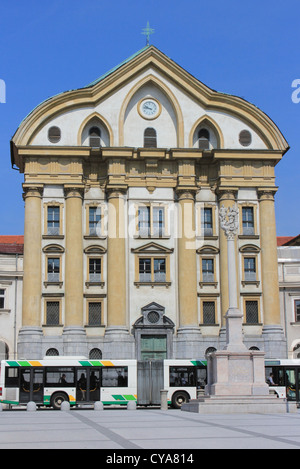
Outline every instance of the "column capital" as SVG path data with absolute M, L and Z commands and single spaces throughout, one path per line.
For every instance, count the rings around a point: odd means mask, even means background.
M 195 196 L 198 189 L 196 188 L 191 188 L 177 187 L 175 190 L 177 196 L 179 201 L 186 200 L 190 200 L 194 201 L 195 200 Z
M 275 195 L 277 191 L 277 188 L 272 189 L 267 188 L 265 189 L 258 189 L 258 196 L 259 202 L 267 200 L 270 201 L 274 201 Z
M 38 185 L 40 184 L 35 185 L 31 185 L 23 184 L 23 186 L 22 186 L 24 191 L 23 193 L 23 197 L 24 201 L 27 197 L 35 197 L 42 198 L 43 194 L 43 185 Z
M 236 188 L 225 188 L 221 189 L 219 188 L 214 192 L 216 192 L 218 199 L 218 200 L 220 203 L 225 201 L 231 201 L 235 202 L 237 197 L 238 189 Z
M 84 188 L 83 186 L 71 185 L 73 186 L 66 186 L 65 184 L 64 188 L 64 192 L 65 198 L 81 198 L 81 199 L 83 198 Z
M 126 186 L 112 186 L 110 187 L 106 187 L 106 191 L 107 199 L 118 198 L 122 197 L 127 193 L 128 187 Z

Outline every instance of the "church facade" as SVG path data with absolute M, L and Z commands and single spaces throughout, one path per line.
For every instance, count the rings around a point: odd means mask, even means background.
M 228 306 L 228 275 L 226 238 L 219 225 L 219 210 L 237 205 L 239 212 L 239 231 L 236 240 L 236 266 L 239 307 L 243 314 L 244 341 L 248 348 L 264 350 L 267 357 L 285 357 L 286 344 L 280 317 L 274 199 L 276 189 L 274 168 L 288 149 L 288 144 L 274 122 L 255 106 L 240 98 L 211 90 L 152 45 L 146 47 L 86 87 L 62 93 L 41 103 L 23 120 L 11 141 L 12 164 L 24 173 L 23 194 L 25 203 L 24 264 L 22 323 L 18 338 L 18 356 L 40 358 L 45 355 L 82 355 L 93 358 L 204 358 L 210 351 L 224 347 L 226 335 L 225 316 Z

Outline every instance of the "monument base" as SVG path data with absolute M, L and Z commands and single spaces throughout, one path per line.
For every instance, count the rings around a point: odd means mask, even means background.
M 196 399 L 182 405 L 181 411 L 205 414 L 273 414 L 294 413 L 298 412 L 296 402 L 290 402 L 285 399 L 281 399 L 271 395 L 258 397 L 254 396 L 203 396 L 203 398 Z

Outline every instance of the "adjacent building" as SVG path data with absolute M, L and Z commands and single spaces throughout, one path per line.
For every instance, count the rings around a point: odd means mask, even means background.
M 280 316 L 274 198 L 277 190 L 274 169 L 288 149 L 288 144 L 274 122 L 257 107 L 241 98 L 214 91 L 195 78 L 155 47 L 150 44 L 84 88 L 62 93 L 41 103 L 23 120 L 11 141 L 11 164 L 24 174 L 23 195 L 25 203 L 24 272 L 22 323 L 18 337 L 18 355 L 38 358 L 46 355 L 82 355 L 98 358 L 167 358 L 205 357 L 211 350 L 223 348 L 225 341 L 225 316 L 228 306 L 227 243 L 219 224 L 219 209 L 237 204 L 239 211 L 239 233 L 236 243 L 236 260 L 239 306 L 244 315 L 244 341 L 248 348 L 265 350 L 267 357 L 286 356 L 287 347 Z
M 23 272 L 23 236 L 0 236 L 0 359 L 17 358 L 17 342 L 18 332 L 21 326 L 22 316 L 22 294 Z
M 293 237 L 277 237 L 278 247 L 279 288 L 280 290 L 280 306 L 282 318 L 282 323 L 285 331 L 287 342 L 287 357 L 291 359 L 300 358 L 300 235 Z

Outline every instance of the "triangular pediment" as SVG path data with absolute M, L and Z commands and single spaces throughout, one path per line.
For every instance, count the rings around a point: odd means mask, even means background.
M 151 242 L 137 248 L 130 250 L 134 253 L 156 254 L 168 254 L 172 253 L 174 249 L 171 249 L 156 243 L 152 242 Z

